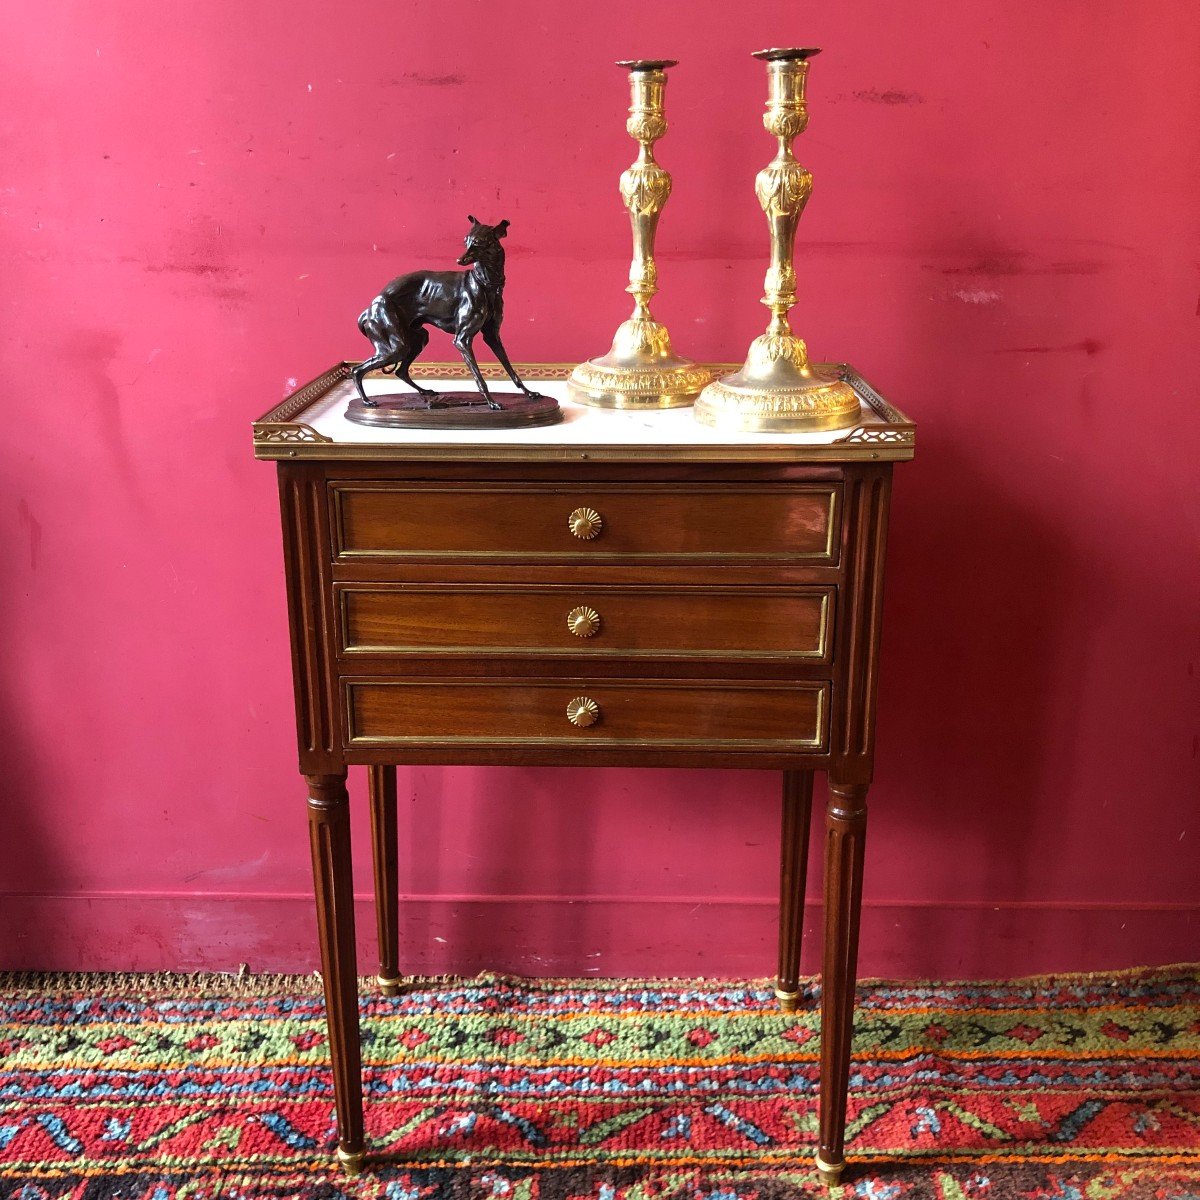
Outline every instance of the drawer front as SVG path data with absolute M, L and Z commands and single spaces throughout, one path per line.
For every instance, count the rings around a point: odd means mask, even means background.
M 583 680 L 437 681 L 343 680 L 349 746 L 383 745 L 484 746 L 498 749 L 506 745 L 688 747 L 822 751 L 826 744 L 829 684 L 689 683 L 667 681 Z
M 677 656 L 703 658 L 797 659 L 819 664 L 829 660 L 834 594 L 833 587 L 657 588 L 597 586 L 534 586 L 400 585 L 337 585 L 342 654 L 544 654 L 590 656 Z
M 840 488 L 839 484 L 689 485 L 659 484 L 458 486 L 336 482 L 329 484 L 335 553 L 343 560 L 445 557 L 495 559 L 605 561 L 626 558 L 654 558 L 666 561 L 747 560 L 834 562 L 837 555 Z

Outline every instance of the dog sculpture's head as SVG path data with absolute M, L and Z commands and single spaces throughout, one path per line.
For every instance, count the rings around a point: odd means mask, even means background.
M 503 250 L 499 240 L 506 236 L 509 221 L 503 218 L 496 226 L 485 225 L 469 214 L 468 219 L 472 224 L 472 228 L 464 240 L 465 252 L 457 261 L 459 266 L 469 266 L 480 261 L 486 262 L 490 259 L 503 258 Z

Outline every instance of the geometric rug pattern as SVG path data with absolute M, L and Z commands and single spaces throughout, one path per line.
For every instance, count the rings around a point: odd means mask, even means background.
M 710 981 L 476 979 L 415 981 L 402 996 L 384 999 L 363 982 L 364 1079 L 370 1156 L 365 1174 L 349 1181 L 333 1166 L 333 1106 L 319 981 L 310 977 L 0 976 L 0 1200 L 340 1200 L 585 1200 L 780 1200 L 828 1195 L 811 1168 L 818 1119 L 819 986 L 809 983 L 800 1012 L 781 1014 L 770 984 Z M 845 1200 L 1113 1200 L 1200 1200 L 1200 974 L 1194 966 L 1104 975 L 1070 975 L 991 983 L 865 983 L 860 986 L 849 1107 Z

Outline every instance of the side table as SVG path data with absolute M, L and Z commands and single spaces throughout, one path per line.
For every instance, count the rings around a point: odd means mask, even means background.
M 305 776 L 341 1163 L 351 1174 L 365 1158 L 346 768 L 369 767 L 381 988 L 394 993 L 399 983 L 395 766 L 405 764 L 751 767 L 782 771 L 781 916 L 776 992 L 785 1011 L 796 1007 L 813 771 L 828 772 L 818 1169 L 829 1184 L 842 1172 L 868 790 L 872 775 L 882 589 L 892 464 L 914 456 L 915 426 L 848 367 L 842 370 L 862 400 L 856 428 L 822 433 L 725 435 L 698 425 L 689 411 L 609 412 L 579 407 L 566 399 L 567 366 L 519 365 L 521 375 L 560 399 L 566 418 L 560 426 L 492 432 L 374 430 L 345 421 L 351 363 L 341 363 L 296 392 L 253 424 L 256 457 L 277 461 L 301 772 Z M 428 381 L 462 380 L 462 367 L 429 363 L 415 372 Z M 369 379 L 368 391 L 393 391 L 393 380 Z

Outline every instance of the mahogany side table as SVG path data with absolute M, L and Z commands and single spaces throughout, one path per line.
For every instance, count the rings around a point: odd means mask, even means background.
M 893 462 L 914 456 L 915 426 L 848 367 L 842 370 L 861 398 L 861 419 L 854 429 L 810 434 L 722 434 L 699 425 L 688 410 L 615 412 L 579 407 L 566 399 L 567 366 L 520 365 L 520 374 L 560 400 L 566 419 L 558 426 L 493 432 L 376 430 L 346 421 L 350 366 L 343 362 L 300 389 L 253 424 L 256 457 L 277 461 L 301 772 L 305 776 L 340 1159 L 348 1174 L 360 1171 L 365 1155 L 346 768 L 369 767 L 381 986 L 393 994 L 399 985 L 395 765 L 428 764 L 754 767 L 782 771 L 781 910 L 777 994 L 786 1011 L 796 1007 L 813 771 L 828 772 L 818 1168 L 828 1184 L 842 1173 L 868 793 L 872 772 L 883 571 Z M 415 372 L 429 381 L 463 379 L 462 367 L 429 363 Z M 371 392 L 395 391 L 393 380 L 369 379 Z

